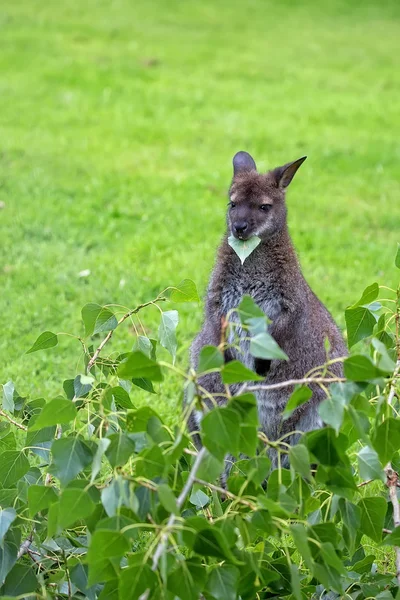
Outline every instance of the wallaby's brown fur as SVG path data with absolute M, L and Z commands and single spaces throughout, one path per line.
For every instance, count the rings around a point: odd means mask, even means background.
M 230 191 L 230 201 L 227 217 L 227 232 L 218 251 L 217 259 L 208 289 L 203 327 L 191 346 L 191 365 L 196 369 L 200 351 L 204 345 L 219 345 L 221 338 L 221 318 L 238 305 L 244 294 L 249 294 L 271 320 L 268 330 L 290 359 L 267 361 L 256 359 L 250 354 L 248 334 L 238 326 L 235 334 L 239 336 L 239 348 L 229 347 L 226 353 L 226 360 L 237 359 L 266 378 L 264 383 L 271 384 L 304 377 L 310 370 L 326 362 L 325 337 L 330 341 L 329 359 L 346 356 L 346 348 L 339 330 L 328 311 L 312 291 L 303 276 L 287 229 L 285 191 L 305 157 L 264 174 L 258 173 L 253 159 L 243 151 L 234 156 L 234 175 Z M 312 385 L 312 399 L 296 409 L 290 419 L 282 422 L 282 412 L 293 389 L 289 388 L 256 392 L 260 427 L 270 440 L 275 440 L 292 431 L 308 431 L 323 426 L 317 407 L 325 395 L 320 387 Z M 230 234 L 244 240 L 258 234 L 262 241 L 243 264 L 228 243 L 227 239 Z M 224 391 L 219 373 L 205 376 L 200 384 L 212 394 L 220 394 L 218 402 L 225 404 Z M 336 376 L 342 376 L 342 364 L 338 362 L 331 365 L 329 371 Z M 197 431 L 199 423 L 196 415 L 192 415 L 189 425 L 192 431 Z M 292 444 L 297 442 L 299 434 L 287 436 L 285 441 Z M 232 386 L 233 393 L 240 386 Z

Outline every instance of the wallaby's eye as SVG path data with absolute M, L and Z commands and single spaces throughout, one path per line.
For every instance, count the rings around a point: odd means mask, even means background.
M 229 204 L 231 208 L 235 208 L 236 206 L 236 204 L 235 203 L 231 201 L 230 203 L 229 201 Z
M 271 208 L 271 205 L 269 204 L 263 204 L 259 206 L 260 210 L 267 211 Z

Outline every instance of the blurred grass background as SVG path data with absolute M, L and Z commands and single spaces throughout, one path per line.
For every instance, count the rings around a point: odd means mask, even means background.
M 307 280 L 343 327 L 343 309 L 358 298 L 365 286 L 376 280 L 389 286 L 397 283 L 393 260 L 399 235 L 400 87 L 399 42 L 400 4 L 396 1 L 249 0 L 241 3 L 226 0 L 180 1 L 111 0 L 65 1 L 21 0 L 15 3 L 0 1 L 0 135 L 1 313 L 0 360 L 3 383 L 12 378 L 21 394 L 50 397 L 62 391 L 62 381 L 82 372 L 79 342 L 64 337 L 58 348 L 27 356 L 23 354 L 43 330 L 84 334 L 79 311 L 86 302 L 115 303 L 132 307 L 155 296 L 162 288 L 191 277 L 203 295 L 223 230 L 232 155 L 242 149 L 251 152 L 262 170 L 308 155 L 288 192 L 289 224 Z M 180 306 L 178 365 L 186 368 L 188 347 L 202 320 L 202 306 Z M 181 393 L 181 381 L 172 374 L 160 387 L 160 396 L 147 399 L 169 419 L 177 420 Z M 109 350 L 128 350 L 133 343 L 133 332 L 126 326 L 114 338 Z M 155 308 L 141 316 L 151 336 L 157 329 L 159 316 Z

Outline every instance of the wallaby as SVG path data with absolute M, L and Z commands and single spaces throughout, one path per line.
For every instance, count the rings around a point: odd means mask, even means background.
M 229 346 L 225 354 L 225 361 L 236 359 L 265 378 L 263 383 L 270 384 L 303 378 L 313 368 L 324 364 L 327 360 L 326 337 L 329 342 L 329 359 L 345 356 L 347 352 L 340 331 L 328 311 L 312 291 L 303 277 L 287 227 L 286 189 L 306 157 L 297 160 L 263 174 L 257 172 L 256 164 L 249 154 L 242 151 L 233 157 L 234 174 L 230 189 L 227 216 L 227 232 L 219 249 L 215 266 L 208 288 L 203 327 L 191 346 L 191 365 L 196 370 L 200 351 L 204 345 L 220 345 L 223 318 L 232 309 L 237 307 L 245 294 L 249 294 L 271 320 L 268 330 L 290 360 L 262 360 L 253 358 L 249 351 L 248 333 L 238 328 L 239 347 Z M 293 444 L 297 443 L 300 434 L 289 435 L 291 431 L 305 432 L 322 427 L 323 423 L 318 413 L 318 405 L 326 397 L 323 389 L 313 383 L 311 399 L 297 408 L 288 420 L 282 422 L 282 413 L 293 388 L 288 387 L 272 390 L 260 390 L 256 392 L 260 428 L 271 441 L 288 434 L 284 441 Z M 245 241 L 255 235 L 262 240 L 243 264 L 228 242 L 229 234 Z M 219 373 L 204 376 L 200 384 L 222 404 L 226 403 L 226 395 Z M 199 429 L 199 415 L 194 411 L 189 420 L 189 427 L 193 432 Z M 342 362 L 335 362 L 329 366 L 329 373 L 342 377 Z M 276 454 L 272 452 L 273 467 L 276 467 Z M 232 386 L 233 394 L 241 386 Z

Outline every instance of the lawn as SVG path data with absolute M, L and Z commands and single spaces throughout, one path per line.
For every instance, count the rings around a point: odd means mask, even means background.
M 375 2 L 263 1 L 233 2 L 226 0 L 181 1 L 107 0 L 49 2 L 22 0 L 0 4 L 0 216 L 2 253 L 0 266 L 2 334 L 0 340 L 1 384 L 12 378 L 21 394 L 50 398 L 62 391 L 62 381 L 81 372 L 79 342 L 64 337 L 57 349 L 30 355 L 23 354 L 43 330 L 84 333 L 79 311 L 86 302 L 113 303 L 131 307 L 150 299 L 167 286 L 191 277 L 203 295 L 223 230 L 232 156 L 239 149 L 250 151 L 263 170 L 308 155 L 288 192 L 289 226 L 307 279 L 343 327 L 343 312 L 373 280 L 391 286 L 397 281 L 393 261 L 399 234 L 400 93 L 399 34 L 400 7 L 397 1 Z M 201 324 L 202 305 L 184 305 L 180 310 L 178 366 L 187 367 L 189 343 Z M 177 420 L 181 394 L 180 379 L 171 374 L 150 400 L 170 421 Z M 131 348 L 134 331 L 127 325 L 109 345 L 112 350 Z M 158 328 L 159 314 L 151 308 L 142 318 L 150 333 Z

